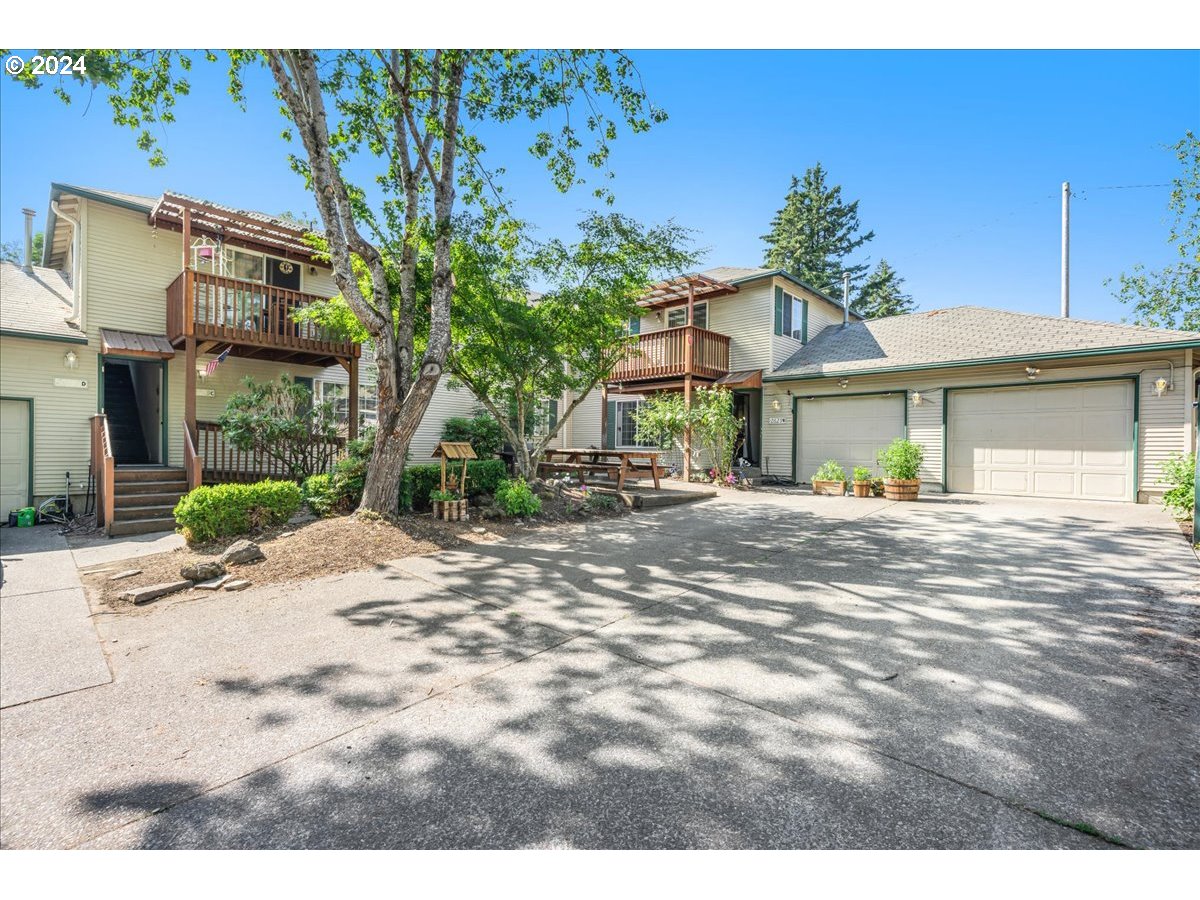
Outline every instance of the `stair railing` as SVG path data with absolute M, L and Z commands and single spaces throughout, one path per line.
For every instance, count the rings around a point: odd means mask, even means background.
M 97 526 L 102 527 L 107 535 L 114 517 L 115 489 L 115 460 L 112 450 L 112 442 L 106 414 L 100 413 L 91 417 L 91 460 L 96 492 L 96 508 Z
M 193 490 L 202 484 L 203 470 L 203 459 L 197 454 L 191 432 L 185 419 L 183 425 L 184 466 L 187 478 L 188 490 Z

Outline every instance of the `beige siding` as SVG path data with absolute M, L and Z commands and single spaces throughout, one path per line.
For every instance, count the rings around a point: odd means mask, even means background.
M 738 293 L 707 301 L 708 329 L 730 337 L 730 370 L 768 369 L 772 366 L 771 347 L 773 328 L 773 294 L 771 282 L 764 280 L 742 285 Z M 662 330 L 666 327 L 668 309 L 649 313 L 641 318 L 640 331 L 644 334 Z
M 563 427 L 564 445 L 572 447 L 603 447 L 603 436 L 601 432 L 602 404 L 602 397 L 599 389 L 594 389 L 576 408 Z
M 1139 376 L 1138 481 L 1140 500 L 1162 492 L 1161 465 L 1170 454 L 1186 451 L 1191 418 L 1183 397 L 1189 376 L 1183 353 L 1148 352 L 1117 359 L 1109 357 L 1092 361 L 1067 360 L 1037 363 L 1041 371 L 1035 383 L 1041 384 L 1063 380 L 1131 376 Z M 908 436 L 926 449 L 921 478 L 932 490 L 941 490 L 942 473 L 943 421 L 946 388 L 1025 384 L 1024 365 L 1016 363 L 994 365 L 888 375 L 848 377 L 847 392 L 896 390 L 919 391 L 924 399 L 919 407 L 908 403 Z M 841 392 L 835 378 L 792 382 L 767 382 L 764 390 L 763 456 L 771 458 L 770 472 L 784 475 L 792 470 L 793 432 L 792 394 L 799 396 L 835 395 Z M 1175 391 L 1161 398 L 1154 395 L 1153 383 L 1156 378 L 1169 375 L 1168 359 L 1175 364 Z M 780 401 L 781 410 L 772 410 L 774 400 Z M 771 417 L 785 421 L 771 424 Z
M 843 320 L 842 307 L 799 287 L 795 283 L 775 275 L 770 285 L 771 308 L 770 328 L 772 336 L 770 369 L 777 368 L 804 346 L 802 342 L 787 335 L 774 335 L 774 287 L 780 287 L 786 292 L 808 301 L 808 324 L 807 337 L 810 342 L 825 328 L 834 325 L 840 325 Z
M 86 346 L 4 336 L 0 338 L 0 397 L 33 399 L 33 491 L 38 501 L 63 490 L 65 473 L 70 470 L 73 483 L 81 495 L 86 489 L 90 443 L 89 418 L 96 413 L 96 353 Z M 86 380 L 87 388 L 55 386 L 55 378 Z M 79 359 L 78 369 L 68 370 L 64 364 L 64 355 L 72 349 Z

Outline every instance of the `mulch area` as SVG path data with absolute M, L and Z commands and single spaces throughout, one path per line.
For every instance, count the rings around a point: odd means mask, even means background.
M 249 579 L 254 587 L 326 576 L 370 568 L 392 560 L 497 541 L 515 533 L 625 514 L 624 508 L 613 511 L 578 510 L 578 503 L 567 498 L 543 500 L 542 514 L 527 520 L 512 519 L 481 521 L 473 508 L 471 521 L 451 523 L 433 519 L 430 514 L 404 516 L 392 522 L 370 517 L 346 515 L 275 527 L 247 536 L 259 545 L 266 558 L 257 562 L 227 567 L 231 577 Z M 216 559 L 237 537 L 210 544 L 190 546 L 167 552 L 110 563 L 81 572 L 82 581 L 96 599 L 109 607 L 136 608 L 118 596 L 125 590 L 179 580 L 181 567 L 191 563 Z M 137 569 L 140 573 L 115 582 L 109 580 L 116 572 Z M 169 596 L 176 598 L 206 594 L 194 589 Z

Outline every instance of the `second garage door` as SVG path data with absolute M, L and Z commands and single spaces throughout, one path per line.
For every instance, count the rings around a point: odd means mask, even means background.
M 866 466 L 878 475 L 876 453 L 894 439 L 905 435 L 905 395 L 898 392 L 893 394 L 803 399 L 797 401 L 797 466 L 796 481 L 808 483 L 823 462 L 832 458 L 841 464 L 849 479 L 855 466 Z
M 1131 381 L 1114 382 L 1027 386 L 1017 388 L 952 391 L 948 393 L 947 475 L 949 491 L 1102 500 L 1134 500 L 1133 444 L 1134 422 L 1134 395 Z
M 0 516 L 7 518 L 10 510 L 27 506 L 31 499 L 30 470 L 30 402 L 22 400 L 0 399 Z

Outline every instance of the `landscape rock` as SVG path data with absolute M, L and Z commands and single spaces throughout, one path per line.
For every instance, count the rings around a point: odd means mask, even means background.
M 210 560 L 198 562 L 183 566 L 179 571 L 182 578 L 196 582 L 205 582 L 226 574 L 226 568 L 222 563 Z
M 476 534 L 485 534 L 488 530 L 484 527 L 475 527 L 471 530 Z
M 498 507 L 492 506 L 479 509 L 479 516 L 485 520 L 495 520 L 503 518 L 504 514 Z
M 245 579 L 234 579 L 224 583 L 224 589 L 227 591 L 241 591 L 251 586 L 251 582 Z
M 129 600 L 136 605 L 144 604 L 164 596 L 191 588 L 194 583 L 190 580 L 181 580 L 144 587 L 132 588 L 119 594 L 121 599 Z
M 265 555 L 257 544 L 247 539 L 241 539 L 230 545 L 222 554 L 220 558 L 220 563 L 236 565 L 257 561 L 265 558 Z
M 223 574 L 218 577 L 196 584 L 195 587 L 198 590 L 214 591 L 219 589 L 233 577 L 227 574 Z
M 284 538 L 294 536 L 296 532 L 294 531 L 286 531 L 279 534 L 277 538 Z
M 120 580 L 140 574 L 142 570 L 138 569 L 130 569 L 115 574 L 109 577 L 108 581 L 115 581 Z

